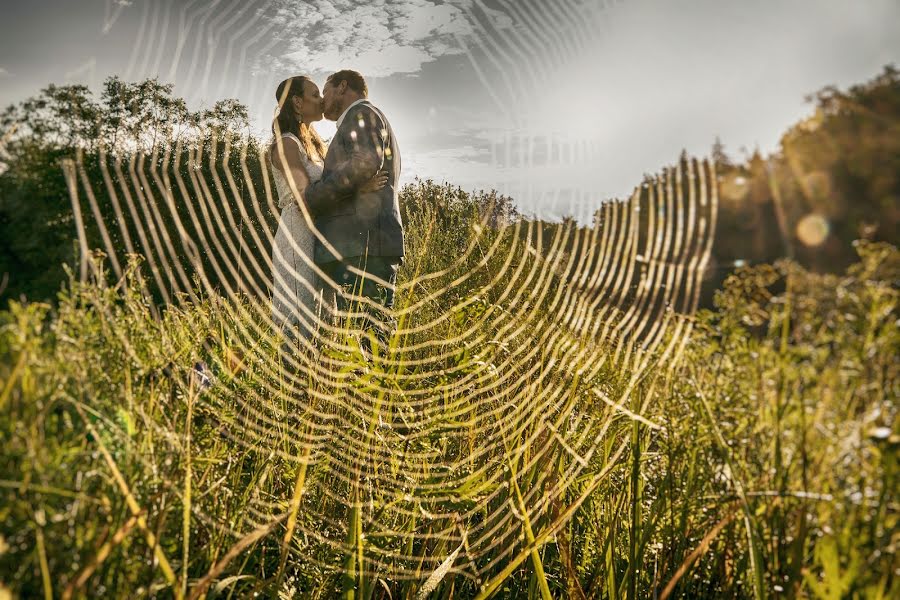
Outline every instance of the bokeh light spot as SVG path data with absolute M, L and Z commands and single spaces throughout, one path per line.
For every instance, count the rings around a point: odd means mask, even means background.
M 830 229 L 830 223 L 821 215 L 812 213 L 803 217 L 797 225 L 796 230 L 797 237 L 805 246 L 814 247 L 821 245 L 829 235 Z

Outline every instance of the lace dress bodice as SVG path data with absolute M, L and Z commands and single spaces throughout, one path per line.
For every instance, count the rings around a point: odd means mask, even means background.
M 324 164 L 321 158 L 312 159 L 308 157 L 299 139 L 293 133 L 282 134 L 282 140 L 291 140 L 300 147 L 300 157 L 310 181 L 313 182 L 320 180 L 323 172 Z M 273 167 L 272 171 L 274 175 L 276 189 L 278 196 L 278 205 L 281 210 L 293 203 L 294 199 L 288 182 L 286 178 L 279 169 Z

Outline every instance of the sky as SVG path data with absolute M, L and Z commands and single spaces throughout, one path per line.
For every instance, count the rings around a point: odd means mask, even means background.
M 467 190 L 494 189 L 511 196 L 523 212 L 553 219 L 569 213 L 584 220 L 606 199 L 627 196 L 643 176 L 673 163 L 683 148 L 696 156 L 707 156 L 717 135 L 736 159 L 757 148 L 764 153 L 776 151 L 781 133 L 812 110 L 805 97 L 827 85 L 845 87 L 871 79 L 887 64 L 900 64 L 900 1 L 887 0 L 31 0 L 0 0 L 0 105 L 21 101 L 49 83 L 84 83 L 96 90 L 109 74 L 133 81 L 156 76 L 197 109 L 231 97 L 249 105 L 253 128 L 261 134 L 267 130 L 276 104 L 274 93 L 278 82 L 291 75 L 308 74 L 322 86 L 328 74 L 343 67 L 359 70 L 368 80 L 371 100 L 387 114 L 400 144 L 404 183 L 418 177 L 450 182 Z M 334 134 L 334 124 L 324 121 L 316 125 L 325 139 Z

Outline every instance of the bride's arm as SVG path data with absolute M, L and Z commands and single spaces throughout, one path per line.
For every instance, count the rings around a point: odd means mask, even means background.
M 297 143 L 291 139 L 279 138 L 274 141 L 269 149 L 272 165 L 284 174 L 294 198 L 302 198 L 305 189 L 309 183 L 309 177 L 305 168 L 301 149 Z

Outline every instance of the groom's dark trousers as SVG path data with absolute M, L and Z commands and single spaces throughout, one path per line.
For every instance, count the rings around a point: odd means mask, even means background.
M 319 264 L 325 275 L 343 289 L 344 293 L 336 295 L 337 310 L 361 313 L 362 322 L 357 325 L 365 331 L 374 334 L 381 344 L 386 345 L 396 326 L 393 317 L 372 307 L 354 300 L 354 296 L 368 298 L 388 309 L 393 309 L 397 273 L 401 260 L 400 256 L 386 257 L 371 256 L 367 257 L 360 256 Z M 368 276 L 372 274 L 390 285 L 384 285 Z M 351 266 L 363 272 L 362 275 L 352 271 Z

